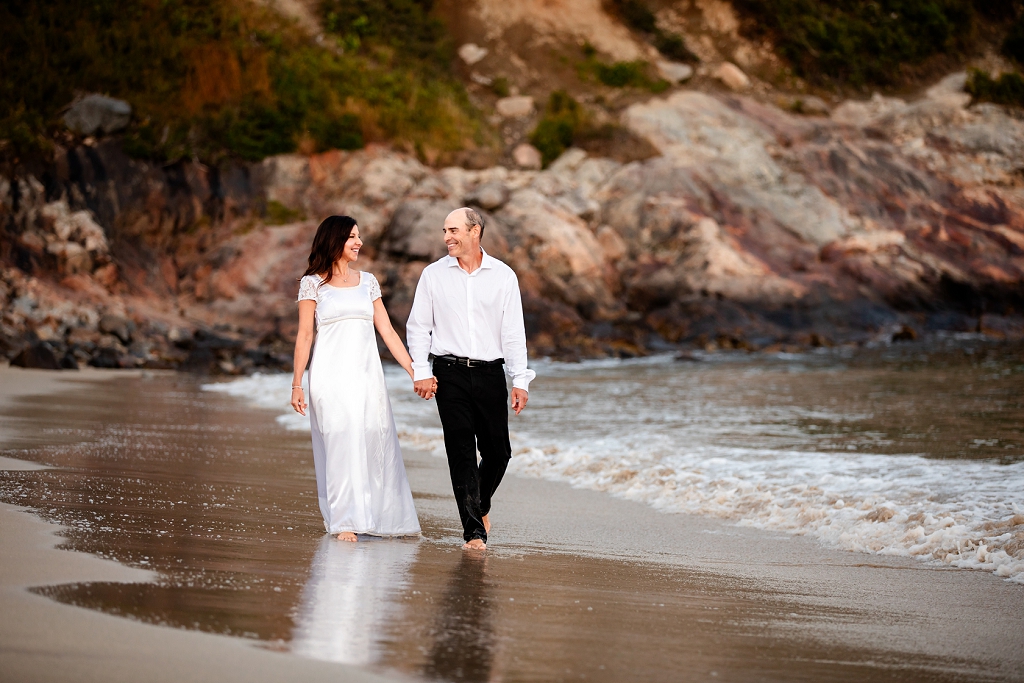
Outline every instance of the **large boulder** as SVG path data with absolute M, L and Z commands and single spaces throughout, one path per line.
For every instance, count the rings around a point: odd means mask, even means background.
M 131 118 L 132 109 L 129 103 L 125 101 L 97 94 L 90 94 L 73 103 L 65 113 L 64 122 L 72 130 L 83 135 L 93 136 L 100 133 L 109 134 L 119 131 L 127 127 Z
M 414 260 L 434 261 L 444 256 L 447 252 L 442 234 L 445 219 L 451 211 L 460 207 L 450 200 L 411 199 L 400 204 L 394 213 L 382 240 L 383 249 L 391 254 Z
M 467 204 L 472 204 L 489 211 L 499 208 L 507 202 L 509 198 L 509 192 L 507 186 L 503 183 L 499 181 L 493 181 L 482 184 L 478 187 L 470 194 L 466 198 Z
M 11 359 L 10 364 L 17 367 L 53 370 L 57 370 L 61 369 L 61 362 L 57 355 L 51 346 L 44 342 L 37 342 L 25 348 L 13 358 Z
M 112 314 L 105 314 L 100 318 L 98 327 L 100 332 L 112 335 L 118 338 L 122 344 L 130 344 L 135 326 L 133 322 L 126 318 Z
M 843 236 L 858 224 L 845 208 L 824 193 L 804 176 L 780 164 L 776 159 L 777 138 L 759 122 L 710 95 L 696 92 L 679 92 L 667 98 L 632 105 L 623 115 L 623 122 L 637 134 L 646 138 L 665 155 L 666 163 L 654 159 L 645 167 L 662 175 L 676 175 L 675 169 L 684 170 L 701 185 L 708 187 L 749 213 L 769 217 L 793 235 L 820 247 Z M 648 177 L 640 183 L 649 190 L 664 188 L 677 194 L 685 190 L 686 179 L 675 180 L 685 184 L 672 189 L 647 172 Z M 702 192 L 695 187 L 693 193 L 698 195 Z

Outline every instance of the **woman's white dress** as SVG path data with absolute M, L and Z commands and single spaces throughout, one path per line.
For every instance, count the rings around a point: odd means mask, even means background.
M 325 283 L 317 276 L 305 276 L 300 283 L 298 300 L 315 300 L 317 332 L 309 373 L 309 411 L 319 503 L 326 530 L 333 534 L 345 531 L 382 536 L 412 535 L 421 532 L 405 470 L 374 332 L 373 302 L 381 296 L 379 284 L 373 274 L 362 272 L 358 286 L 341 288 Z

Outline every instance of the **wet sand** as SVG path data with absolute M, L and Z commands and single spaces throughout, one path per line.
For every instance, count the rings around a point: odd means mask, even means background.
M 64 545 L 85 553 L 50 550 L 52 527 L 4 507 L 3 542 L 38 551 L 35 557 L 0 565 L 3 588 L 3 614 L 41 614 L 36 631 L 5 618 L 0 629 L 0 662 L 5 680 L 53 680 L 80 665 L 107 680 L 157 668 L 168 680 L 246 677 L 265 681 L 308 670 L 314 678 L 345 664 L 367 671 L 443 680 L 808 680 L 1024 680 L 1024 588 L 981 572 L 935 567 L 908 560 L 828 550 L 810 539 L 755 531 L 700 517 L 662 514 L 636 503 L 538 480 L 507 477 L 496 500 L 491 548 L 484 557 L 462 553 L 445 462 L 431 455 L 406 451 L 407 466 L 424 529 L 424 538 L 343 544 L 324 537 L 313 494 L 307 435 L 284 432 L 268 414 L 198 389 L 197 381 L 175 375 L 121 377 L 42 398 L 26 396 L 1 408 L 2 455 L 53 469 L 0 472 L 0 500 L 31 507 L 48 520 L 64 524 Z M 63 568 L 53 575 L 19 570 L 34 564 Z M 44 624 L 47 612 L 62 614 L 60 625 Z
M 244 640 L 198 632 L 163 628 L 63 604 L 29 590 L 43 586 L 105 582 L 126 586 L 158 580 L 158 574 L 87 554 L 58 548 L 69 529 L 45 522 L 21 507 L 0 502 L 0 651 L 0 680 L 9 683 L 66 681 L 107 683 L 149 681 L 271 681 L 300 679 L 311 681 L 382 681 L 394 679 L 348 667 L 250 647 Z M 57 396 L 74 391 L 77 400 L 87 400 L 88 392 L 109 389 L 107 382 L 123 383 L 139 377 L 132 373 L 87 370 L 79 373 L 58 373 L 0 367 L 0 410 L 8 409 L 29 397 Z M 46 468 L 27 460 L 0 456 L 0 472 L 35 472 Z M 0 422 L 0 437 L 4 442 L 13 435 L 10 424 Z M 43 417 L 58 418 L 43 411 Z

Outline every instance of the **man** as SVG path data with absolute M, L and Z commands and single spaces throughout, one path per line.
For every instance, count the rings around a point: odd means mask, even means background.
M 407 337 L 414 373 L 414 390 L 424 399 L 436 397 L 454 491 L 464 531 L 465 549 L 484 550 L 489 532 L 491 500 L 511 458 L 506 401 L 508 397 L 502 365 L 506 366 L 513 382 L 511 405 L 517 416 L 528 402 L 528 385 L 536 374 L 527 368 L 527 352 L 520 291 L 516 274 L 505 264 L 487 255 L 480 245 L 485 226 L 480 214 L 470 208 L 461 208 L 449 213 L 442 228 L 449 255 L 426 267 L 419 280 L 407 326 Z M 481 459 L 477 465 L 477 448 Z

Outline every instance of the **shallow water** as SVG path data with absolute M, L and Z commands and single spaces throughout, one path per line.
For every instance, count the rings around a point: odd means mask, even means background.
M 644 502 L 664 511 L 710 515 L 746 526 L 811 535 L 846 550 L 916 557 L 959 567 L 988 569 L 1007 579 L 1024 583 L 1024 348 L 968 337 L 872 349 L 835 349 L 801 355 L 717 354 L 682 362 L 667 358 L 563 364 L 539 362 L 528 411 L 513 420 L 515 457 L 512 472 L 564 482 Z M 394 411 L 406 442 L 443 454 L 439 424 L 434 407 L 415 398 L 403 373 L 393 368 L 389 375 Z M 280 376 L 258 376 L 210 387 L 261 405 L 279 405 L 289 380 Z M 278 421 L 291 429 L 308 430 L 308 420 L 284 411 Z
M 280 404 L 282 394 L 260 393 L 282 377 L 251 378 L 204 390 L 198 381 L 175 374 L 117 380 L 50 397 L 29 398 L 2 415 L 3 455 L 52 465 L 51 471 L 0 472 L 0 501 L 36 508 L 42 516 L 70 527 L 65 546 L 160 572 L 154 584 L 84 584 L 36 589 L 55 599 L 153 623 L 234 635 L 297 654 L 443 680 L 951 680 L 988 677 L 981 662 L 902 655 L 812 637 L 821 627 L 837 632 L 873 616 L 846 608 L 808 604 L 769 586 L 646 562 L 627 562 L 498 545 L 483 559 L 462 554 L 449 517 L 422 516 L 424 539 L 343 544 L 324 538 L 316 502 L 308 439 L 296 419 L 248 404 Z M 1021 461 L 1021 354 L 1012 347 L 959 342 L 954 348 L 894 349 L 849 357 L 836 353 L 789 358 L 735 357 L 686 364 L 664 360 L 570 366 L 541 364 L 528 412 L 515 421 L 518 472 L 564 480 L 675 509 L 650 494 L 646 476 L 670 478 L 687 466 L 678 453 L 703 448 L 750 479 L 758 458 L 780 462 L 779 470 L 761 469 L 765 490 L 778 497 L 771 480 L 796 477 L 791 458 L 811 457 L 802 467 L 822 478 L 848 458 L 878 457 L 874 472 L 845 485 L 885 478 L 885 462 L 961 468 L 947 492 L 974 491 L 963 482 L 988 480 L 992 504 L 1019 505 L 1020 488 L 1006 488 Z M 389 371 L 396 411 L 408 444 L 437 445 L 432 406 L 408 398 L 403 378 Z M 442 462 L 409 461 L 414 494 L 425 509 L 446 508 L 447 492 L 417 487 L 424 469 Z M 652 463 L 628 476 L 616 469 L 645 458 Z M 928 493 L 921 504 L 950 505 L 958 501 Z M 922 429 L 930 410 L 937 435 Z M 752 505 L 745 512 L 758 523 L 762 509 Z M 650 439 L 663 431 L 682 441 Z M 221 395 L 244 390 L 245 401 Z M 922 443 L 942 445 L 932 454 Z

